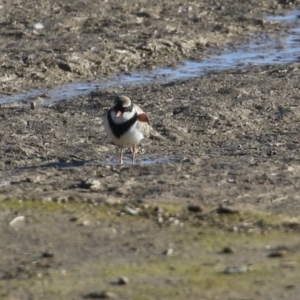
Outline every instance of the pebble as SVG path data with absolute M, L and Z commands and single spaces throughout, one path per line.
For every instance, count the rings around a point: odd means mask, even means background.
M 84 296 L 84 298 L 89 299 L 117 299 L 117 298 L 116 294 L 109 292 L 103 291 L 101 292 L 94 292 L 88 293 L 88 294 Z
M 175 224 L 173 225 L 180 225 L 180 221 L 177 219 L 175 219 L 173 223 Z
M 228 254 L 232 254 L 236 252 L 235 248 L 231 247 L 224 247 L 222 251 L 222 253 Z
M 235 225 L 232 229 L 233 232 L 238 232 L 239 230 L 240 229 L 236 226 Z
M 187 207 L 188 211 L 196 213 L 203 212 L 203 208 L 199 205 L 190 205 Z
M 287 251 L 285 250 L 278 250 L 271 252 L 268 256 L 268 257 L 273 258 L 278 258 L 283 257 L 287 255 Z
M 168 249 L 163 253 L 167 256 L 172 256 L 174 254 L 174 250 L 172 248 L 170 248 Z
M 45 258 L 49 258 L 54 257 L 54 253 L 50 251 L 46 250 L 47 251 L 42 252 L 41 256 Z
M 127 212 L 132 215 L 138 215 L 140 211 L 140 209 L 139 208 L 133 209 L 129 208 L 131 207 L 126 206 L 125 208 L 126 212 Z
M 294 284 L 291 284 L 284 287 L 287 289 L 294 289 L 296 286 Z
M 82 222 L 81 225 L 84 226 L 88 226 L 92 223 L 88 220 L 86 220 Z
M 99 190 L 101 186 L 101 182 L 99 180 L 91 179 L 84 179 L 86 180 L 82 180 L 79 185 L 80 188 L 88 189 L 95 190 L 93 191 Z
M 158 206 L 157 205 L 154 209 L 154 211 L 158 213 L 159 214 L 163 213 L 164 210 L 162 210 L 164 209 Z
M 110 197 L 107 198 L 102 201 L 106 204 L 112 205 L 119 204 L 123 201 L 121 199 L 115 198 L 110 196 Z
M 30 109 L 34 110 L 36 107 L 36 103 L 34 101 L 30 103 Z
M 15 218 L 8 224 L 12 227 L 17 227 L 19 225 L 23 224 L 25 220 L 25 216 L 19 216 Z
M 231 207 L 220 205 L 217 210 L 216 210 L 218 214 L 238 214 L 239 212 L 239 210 L 233 207 Z
M 39 22 L 33 25 L 35 26 L 32 26 L 36 29 L 43 29 L 44 27 L 45 26 L 41 23 Z
M 235 267 L 237 266 L 233 267 L 227 267 L 224 271 L 225 274 L 233 274 L 244 273 L 248 272 L 252 270 L 250 265 L 243 265 L 245 266 Z
M 236 183 L 236 180 L 232 178 L 228 178 L 227 181 L 229 183 Z
M 54 200 L 58 203 L 67 203 L 69 199 L 68 198 L 67 196 L 60 196 L 58 197 Z
M 188 174 L 185 174 L 181 176 L 185 179 L 190 179 L 192 177 Z
M 44 80 L 46 77 L 44 73 L 42 72 L 32 72 L 31 74 L 31 78 L 35 79 Z
M 119 278 L 117 282 L 118 285 L 126 285 L 130 282 L 129 281 L 128 277 L 123 276 L 119 277 Z
M 42 197 L 42 202 L 45 203 L 51 202 L 54 200 L 50 197 L 44 197 L 43 199 Z

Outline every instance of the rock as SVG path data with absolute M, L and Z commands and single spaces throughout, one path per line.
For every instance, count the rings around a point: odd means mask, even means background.
M 236 180 L 232 178 L 228 178 L 227 181 L 229 183 L 236 183 Z
M 181 222 L 177 219 L 176 218 L 173 222 L 174 225 L 178 226 L 180 223 Z
M 161 224 L 165 221 L 164 220 L 160 215 L 157 220 L 159 224 Z
M 64 71 L 71 72 L 72 72 L 72 67 L 68 63 L 60 61 L 60 62 L 57 63 L 58 67 Z
M 177 40 L 179 41 L 175 41 L 174 43 L 182 52 L 186 53 L 190 51 L 196 47 L 196 44 L 194 40 Z
M 196 213 L 203 212 L 203 208 L 199 205 L 189 205 L 187 209 L 188 209 L 188 211 Z
M 68 198 L 67 196 L 60 196 L 56 198 L 55 197 L 55 201 L 58 203 L 67 203 L 69 199 Z
M 163 253 L 167 256 L 172 256 L 174 254 L 174 250 L 172 248 L 170 248 L 168 249 Z
M 284 287 L 287 289 L 294 289 L 296 286 L 294 284 L 291 284 Z
M 39 80 L 43 80 L 47 77 L 46 76 L 43 72 L 32 72 L 30 75 L 32 79 Z
M 130 282 L 129 281 L 128 277 L 123 276 L 119 278 L 117 282 L 118 285 L 126 285 Z
M 268 257 L 273 258 L 278 258 L 283 257 L 287 255 L 287 251 L 282 249 L 283 250 L 277 250 L 270 253 L 269 253 Z
M 32 183 L 37 183 L 41 181 L 40 175 L 36 175 L 38 176 L 33 176 L 26 178 L 26 181 Z
M 235 248 L 231 247 L 225 247 L 222 249 L 222 253 L 228 254 L 232 254 L 236 252 Z
M 25 221 L 25 216 L 19 216 L 17 217 L 10 222 L 9 225 L 12 227 L 18 227 L 23 225 Z
M 84 226 L 88 226 L 92 223 L 88 220 L 83 221 L 80 225 Z
M 239 230 L 240 229 L 236 226 L 235 225 L 232 229 L 233 232 L 238 232 Z
M 122 202 L 122 199 L 117 198 L 110 196 L 106 198 L 102 201 L 106 204 L 112 205 L 119 204 Z
M 283 222 L 282 224 L 283 226 L 288 228 L 291 229 L 296 230 L 297 228 L 297 231 L 300 227 L 300 224 L 298 220 L 292 219 L 291 220 Z
M 239 210 L 235 208 L 231 207 L 226 207 L 222 205 L 220 205 L 218 209 L 215 211 L 219 214 L 239 214 Z
M 30 109 L 34 110 L 36 107 L 36 103 L 34 101 L 30 103 Z
M 190 179 L 191 177 L 191 175 L 187 174 L 185 174 L 181 176 L 185 179 Z
M 53 201 L 54 200 L 50 197 L 46 197 L 42 198 L 42 200 L 43 203 L 48 203 Z
M 43 258 L 49 258 L 54 257 L 54 253 L 50 251 L 46 250 L 47 251 L 43 251 L 41 255 Z
M 45 26 L 41 23 L 39 22 L 35 24 L 34 23 L 33 27 L 38 30 L 39 29 L 43 29 L 44 27 Z
M 93 179 L 85 179 L 87 180 L 82 180 L 78 186 L 78 187 L 86 189 L 90 189 L 95 191 L 100 189 L 101 187 L 101 182 L 99 180 Z
M 233 274 L 244 273 L 248 272 L 252 270 L 251 265 L 246 265 L 237 267 L 236 266 L 232 267 L 227 267 L 224 271 L 225 274 Z
M 132 215 L 138 215 L 140 211 L 140 209 L 139 208 L 133 209 L 129 208 L 131 207 L 126 206 L 125 209 L 125 211 Z
M 159 214 L 163 213 L 164 209 L 158 206 L 157 205 L 154 209 L 154 211 L 158 213 L 158 214 L 161 213 Z
M 93 292 L 89 293 L 83 297 L 86 299 L 117 299 L 117 298 L 116 294 L 109 292 L 104 291 L 100 292 Z

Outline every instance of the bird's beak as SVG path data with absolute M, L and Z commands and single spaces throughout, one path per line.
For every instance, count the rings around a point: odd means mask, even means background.
M 121 111 L 116 111 L 115 114 L 116 119 L 118 117 L 122 114 Z

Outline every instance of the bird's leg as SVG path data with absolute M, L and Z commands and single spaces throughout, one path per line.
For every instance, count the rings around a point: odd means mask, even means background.
M 120 146 L 120 154 L 119 165 L 122 165 L 123 163 L 123 146 Z
M 135 158 L 136 152 L 137 147 L 136 146 L 134 143 L 132 146 L 132 165 L 134 165 Z

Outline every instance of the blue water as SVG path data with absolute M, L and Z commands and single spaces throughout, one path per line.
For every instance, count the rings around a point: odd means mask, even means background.
M 294 22 L 299 18 L 300 12 L 296 10 L 296 11 L 289 12 L 285 14 L 273 15 L 266 16 L 265 19 L 269 21 L 287 22 Z

